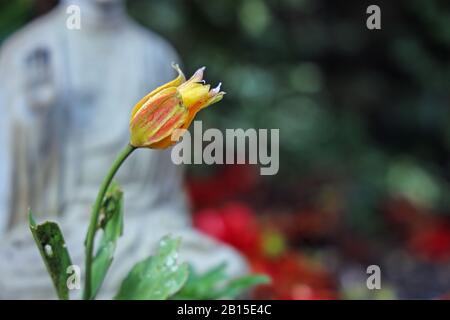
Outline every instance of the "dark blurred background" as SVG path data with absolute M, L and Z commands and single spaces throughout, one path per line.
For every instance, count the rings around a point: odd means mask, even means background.
M 140 23 L 169 39 L 180 55 L 187 75 L 204 64 L 208 66 L 208 80 L 213 83 L 222 81 L 227 95 L 219 109 L 198 115 L 209 127 L 228 128 L 280 128 L 280 172 L 273 177 L 259 176 L 257 168 L 250 166 L 187 166 L 187 183 L 193 204 L 195 225 L 204 231 L 237 247 L 249 258 L 254 270 L 268 273 L 274 278 L 274 284 L 256 289 L 255 298 L 314 299 L 337 298 L 445 298 L 450 292 L 450 214 L 449 188 L 450 114 L 450 4 L 445 0 L 372 1 L 277 0 L 213 0 L 128 0 L 129 14 Z M 51 0 L 19 0 L 0 2 L 0 41 L 35 17 L 48 12 L 58 2 Z M 366 267 L 372 264 L 380 265 L 382 273 L 382 290 L 366 289 Z M 368 30 L 366 9 L 372 3 L 381 7 L 381 30 Z

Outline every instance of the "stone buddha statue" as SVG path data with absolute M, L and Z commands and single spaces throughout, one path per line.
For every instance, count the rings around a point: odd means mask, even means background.
M 83 243 L 91 209 L 99 186 L 113 160 L 129 139 L 128 124 L 131 108 L 143 96 L 155 87 L 175 77 L 170 65 L 179 59 L 173 49 L 164 39 L 134 23 L 126 14 L 124 3 L 119 0 L 68 0 L 62 2 L 50 13 L 32 22 L 5 42 L 0 51 L 0 214 L 0 298 L 54 298 L 52 284 L 28 228 L 27 213 L 29 207 L 38 221 L 48 219 L 59 221 L 74 264 L 79 265 L 83 273 L 84 250 Z M 169 233 L 182 237 L 180 259 L 190 262 L 200 271 L 227 261 L 230 275 L 243 274 L 246 269 L 245 263 L 235 251 L 196 232 L 190 226 L 190 220 L 183 190 L 181 168 L 171 162 L 170 151 L 138 150 L 127 161 L 118 173 L 117 180 L 124 190 L 125 200 L 124 234 L 119 242 L 114 261 L 99 297 L 112 297 L 124 277 L 134 264 L 151 254 L 162 236 Z M 80 9 L 80 29 L 68 29 L 66 23 L 69 16 L 66 11 L 69 5 L 77 5 Z

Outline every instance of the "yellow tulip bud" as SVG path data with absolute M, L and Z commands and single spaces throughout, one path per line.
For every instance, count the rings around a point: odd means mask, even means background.
M 130 144 L 135 147 L 143 147 L 159 149 L 166 148 L 177 142 L 172 140 L 172 133 L 178 129 L 188 129 L 198 111 L 216 102 L 220 101 L 225 93 L 220 90 L 220 83 L 217 88 L 210 90 L 210 86 L 204 83 L 203 79 L 204 67 L 199 69 L 195 73 L 190 79 L 186 81 L 185 76 L 177 65 L 172 66 L 177 70 L 178 74 L 177 78 L 157 88 L 140 100 L 133 109 L 130 120 L 130 134 L 131 132 Z

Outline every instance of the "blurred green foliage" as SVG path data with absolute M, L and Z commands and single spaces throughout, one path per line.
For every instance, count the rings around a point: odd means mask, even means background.
M 31 12 L 30 8 L 32 7 L 33 0 L 18 0 L 16 1 L 3 1 L 0 5 L 0 40 L 3 39 L 18 28 L 24 25 L 31 17 Z
M 276 182 L 296 186 L 300 178 L 313 175 L 337 178 L 346 198 L 349 223 L 359 230 L 377 231 L 382 222 L 376 212 L 383 196 L 401 194 L 422 205 L 434 207 L 444 206 L 448 195 L 448 161 L 446 156 L 450 148 L 450 63 L 450 12 L 446 1 L 378 1 L 382 11 L 382 31 L 369 31 L 365 26 L 365 10 L 369 4 L 363 1 L 324 1 L 317 0 L 265 1 L 261 0 L 161 1 L 130 1 L 130 11 L 140 22 L 169 38 L 179 51 L 187 68 L 196 68 L 204 64 L 209 66 L 208 77 L 223 82 L 228 95 L 217 111 L 201 113 L 200 118 L 207 119 L 210 126 L 225 127 L 241 127 L 280 128 L 281 165 Z
M 376 231 L 382 222 L 376 214 L 381 199 L 387 195 L 403 194 L 420 205 L 435 208 L 447 205 L 450 140 L 450 13 L 448 0 L 378 1 L 382 12 L 382 30 L 370 31 L 365 27 L 367 1 L 286 0 L 270 1 L 256 0 L 174 1 L 149 1 L 129 1 L 129 9 L 138 21 L 170 39 L 180 53 L 186 67 L 190 71 L 204 64 L 209 66 L 207 78 L 223 82 L 227 96 L 215 112 L 205 112 L 200 115 L 211 127 L 280 128 L 280 172 L 272 185 L 289 184 L 295 188 L 301 178 L 314 175 L 332 177 L 345 192 L 349 222 L 359 230 Z
M 360 227 L 363 220 L 368 230 L 377 226 L 376 210 L 380 198 L 388 194 L 405 194 L 419 204 L 436 208 L 448 206 L 449 153 L 450 149 L 450 13 L 448 0 L 428 0 L 376 1 L 382 11 L 382 30 L 370 31 L 365 26 L 368 1 L 284 0 L 213 0 L 129 0 L 128 7 L 130 14 L 139 22 L 168 38 L 178 51 L 188 74 L 203 65 L 208 66 L 207 77 L 212 83 L 222 81 L 228 95 L 214 112 L 202 112 L 198 118 L 208 120 L 208 126 L 223 128 L 280 128 L 280 174 L 270 180 L 295 186 L 300 177 L 315 175 L 337 178 L 346 195 L 350 220 Z M 0 5 L 0 35 L 5 36 L 29 18 L 31 1 L 22 0 Z

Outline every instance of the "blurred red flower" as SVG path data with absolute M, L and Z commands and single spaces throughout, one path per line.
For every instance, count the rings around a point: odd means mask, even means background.
M 267 275 L 273 280 L 270 284 L 257 287 L 252 296 L 257 299 L 293 299 L 298 300 L 337 299 L 337 292 L 333 277 L 320 265 L 307 257 L 286 248 L 285 241 L 282 234 L 275 229 L 267 229 L 263 228 L 254 211 L 245 204 L 238 202 L 232 202 L 218 209 L 209 208 L 198 211 L 193 217 L 194 226 L 201 231 L 220 241 L 224 242 L 234 247 L 246 256 L 253 272 Z
M 188 191 L 192 204 L 194 208 L 203 208 L 209 206 L 215 206 L 220 204 L 224 201 L 230 199 L 234 196 L 247 193 L 254 189 L 258 181 L 259 176 L 255 168 L 249 165 L 228 165 L 223 167 L 216 174 L 203 178 L 189 178 L 187 182 Z
M 435 226 L 427 228 L 423 230 L 418 231 L 410 238 L 408 243 L 411 250 L 416 254 L 426 259 L 437 262 L 447 262 L 450 258 L 450 226 L 443 224 L 436 224 Z
M 226 205 L 220 209 L 204 209 L 197 212 L 193 217 L 193 223 L 196 228 L 216 239 L 227 243 L 247 255 L 254 254 L 260 250 L 260 231 L 257 219 L 254 213 L 249 207 L 244 204 L 235 202 Z

